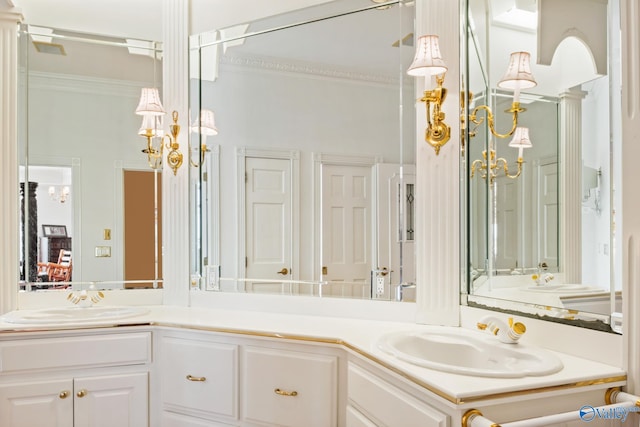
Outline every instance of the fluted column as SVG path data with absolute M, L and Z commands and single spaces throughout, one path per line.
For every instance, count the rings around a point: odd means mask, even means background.
M 189 190 L 188 175 L 189 171 L 188 148 L 188 38 L 189 0 L 163 0 L 163 102 L 169 118 L 174 110 L 178 112 L 181 131 L 178 138 L 180 148 L 185 160 L 175 176 L 165 160 L 163 170 L 163 198 L 162 203 L 164 304 L 187 306 L 189 303 Z
M 560 269 L 564 273 L 566 283 L 581 283 L 582 267 L 582 154 L 581 146 L 582 142 L 581 130 L 582 126 L 582 101 L 587 93 L 577 88 L 573 88 L 560 95 L 560 145 L 559 149 L 560 155 L 560 213 L 559 223 L 560 235 L 559 249 Z
M 635 0 L 620 0 L 621 16 L 622 44 L 621 48 L 622 58 L 622 144 L 621 162 L 623 187 L 622 212 L 614 215 L 616 238 L 622 238 L 623 318 L 625 367 L 628 379 L 627 386 L 629 393 L 640 393 L 640 334 L 638 330 L 640 326 L 640 214 L 640 186 L 636 183 L 640 182 L 640 169 L 637 164 L 640 157 L 640 83 L 640 29 L 637 24 L 640 20 L 640 4 Z
M 18 47 L 17 38 L 18 25 L 22 20 L 22 15 L 19 9 L 13 7 L 12 3 L 6 0 L 0 0 L 0 150 L 0 188 L 3 195 L 0 199 L 0 241 L 3 246 L 2 255 L 0 259 L 0 314 L 15 309 L 17 302 L 17 288 L 19 259 L 18 254 L 19 228 L 18 211 L 17 130 L 17 96 L 18 72 L 17 51 Z
M 460 272 L 459 159 L 460 152 L 459 93 L 460 23 L 459 2 L 448 0 L 418 0 L 416 4 L 416 36 L 431 34 L 439 35 L 442 55 L 448 67 L 444 85 L 449 91 L 443 107 L 446 117 L 445 121 L 451 128 L 451 138 L 436 157 L 434 150 L 424 140 L 426 122 L 424 103 L 416 103 L 417 145 L 416 244 L 417 302 L 418 306 L 417 323 L 459 325 Z M 422 98 L 424 79 L 416 79 L 416 99 Z M 428 89 L 435 87 L 434 81 Z

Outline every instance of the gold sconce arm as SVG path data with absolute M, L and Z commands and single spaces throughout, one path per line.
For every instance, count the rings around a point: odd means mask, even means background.
M 441 106 L 446 97 L 447 89 L 442 86 L 444 81 L 444 74 L 436 76 L 437 87 L 432 90 L 426 90 L 420 101 L 426 103 L 425 111 L 426 115 L 427 127 L 425 131 L 425 141 L 434 148 L 436 155 L 438 155 L 441 147 L 445 145 L 449 140 L 451 131 L 450 127 L 444 123 L 445 113 L 441 111 Z
M 502 169 L 504 173 L 504 175 L 508 178 L 514 179 L 519 177 L 520 176 L 522 172 L 523 158 L 519 157 L 516 162 L 517 164 L 517 171 L 515 174 L 511 175 L 509 173 L 508 167 L 508 163 L 506 159 L 502 158 L 497 159 L 496 164 L 496 168 L 501 162 L 502 166 Z
M 517 172 L 513 174 L 509 174 L 509 169 L 507 160 L 501 157 L 496 159 L 496 151 L 491 149 L 488 157 L 485 149 L 482 153 L 482 159 L 477 159 L 471 163 L 470 178 L 473 178 L 476 172 L 482 173 L 481 178 L 486 179 L 488 175 L 492 184 L 498 175 L 498 171 L 502 170 L 505 177 L 512 179 L 518 178 L 521 174 L 523 169 L 523 164 L 524 162 L 522 157 L 518 157 L 517 162 Z
M 197 161 L 195 161 L 190 157 L 190 164 L 194 167 L 198 168 L 202 166 L 204 164 L 206 153 L 210 152 L 211 150 L 207 147 L 205 143 L 203 143 L 198 151 L 199 151 L 199 157 Z
M 499 138 L 506 138 L 513 135 L 517 127 L 518 121 L 518 114 L 527 110 L 521 107 L 520 107 L 520 102 L 513 102 L 511 108 L 504 112 L 512 114 L 512 128 L 506 133 L 502 134 L 497 132 L 495 128 L 494 114 L 488 105 L 481 105 L 475 108 L 469 116 L 470 122 L 474 123 L 475 126 L 469 133 L 470 138 L 476 136 L 476 129 L 484 122 L 484 118 L 478 118 L 477 116 L 480 111 L 484 111 L 485 113 L 489 129 L 493 135 Z

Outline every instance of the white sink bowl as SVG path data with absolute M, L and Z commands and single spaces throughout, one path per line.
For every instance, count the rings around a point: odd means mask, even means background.
M 605 292 L 605 290 L 591 286 L 587 285 L 577 284 L 545 284 L 547 285 L 530 286 L 525 289 L 532 292 L 553 293 L 580 293 Z
M 139 307 L 119 306 L 103 306 L 81 307 L 74 306 L 70 307 L 51 308 L 36 310 L 21 310 L 10 312 L 0 317 L 1 321 L 18 324 L 80 323 L 93 322 L 122 319 L 137 316 L 148 313 L 147 309 Z
M 406 362 L 436 370 L 466 375 L 502 378 L 517 378 L 527 376 L 540 376 L 547 375 L 560 371 L 563 367 L 561 360 L 553 354 L 540 348 L 523 345 L 522 343 L 510 344 L 501 343 L 493 336 L 486 333 L 470 331 L 459 328 L 444 328 L 432 331 L 406 331 L 386 334 L 380 338 L 377 344 L 380 349 Z

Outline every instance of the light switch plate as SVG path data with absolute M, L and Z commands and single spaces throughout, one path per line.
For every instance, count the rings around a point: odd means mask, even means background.
M 111 257 L 111 246 L 96 246 L 95 249 L 95 257 Z

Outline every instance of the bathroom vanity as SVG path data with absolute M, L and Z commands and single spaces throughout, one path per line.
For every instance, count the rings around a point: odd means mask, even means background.
M 453 334 L 461 328 L 416 325 L 408 323 L 236 311 L 158 306 L 137 317 L 77 324 L 24 325 L 0 322 L 0 425 L 9 427 L 23 425 L 92 426 L 98 418 L 104 425 L 160 426 L 287 426 L 291 427 L 456 426 L 467 411 L 474 408 L 499 422 L 577 410 L 584 405 L 603 405 L 607 389 L 626 385 L 626 373 L 618 368 L 553 351 L 565 367 L 552 375 L 502 378 L 462 375 L 416 366 L 377 348 L 378 339 L 385 334 L 406 331 L 435 331 Z M 494 340 L 486 333 L 465 331 L 472 334 Z

